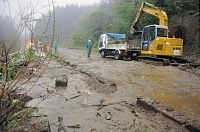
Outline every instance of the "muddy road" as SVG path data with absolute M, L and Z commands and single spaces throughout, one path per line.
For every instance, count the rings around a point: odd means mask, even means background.
M 170 120 L 158 113 L 146 110 L 137 106 L 136 101 L 138 97 L 148 98 L 162 103 L 170 107 L 179 113 L 183 115 L 189 120 L 195 120 L 200 121 L 200 78 L 195 75 L 178 69 L 178 68 L 169 66 L 165 67 L 146 64 L 139 62 L 131 61 L 115 60 L 111 57 L 105 58 L 101 58 L 98 53 L 92 53 L 91 58 L 86 58 L 83 51 L 64 49 L 59 49 L 60 58 L 56 61 L 55 59 L 41 69 L 46 70 L 41 76 L 39 72 L 31 81 L 25 89 L 29 91 L 29 95 L 34 98 L 34 99 L 26 105 L 31 106 L 38 106 L 38 113 L 47 115 L 52 131 L 57 131 L 58 126 L 63 126 L 67 131 L 86 132 L 124 132 L 143 131 L 188 131 L 187 129 Z M 63 75 L 68 76 L 68 87 L 55 87 L 55 79 Z M 58 121 L 59 116 L 64 120 Z

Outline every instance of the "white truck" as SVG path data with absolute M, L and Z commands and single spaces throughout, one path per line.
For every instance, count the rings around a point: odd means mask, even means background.
M 124 58 L 132 58 L 140 53 L 141 49 L 141 47 L 140 40 L 134 40 L 128 41 L 126 38 L 126 34 L 120 34 L 110 33 L 107 33 L 100 35 L 98 48 L 99 52 L 100 53 L 102 57 L 111 56 L 115 56 L 113 57 L 117 60 Z

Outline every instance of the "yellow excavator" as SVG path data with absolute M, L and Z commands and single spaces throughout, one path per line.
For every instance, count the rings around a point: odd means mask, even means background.
M 155 6 L 146 2 L 143 2 L 136 14 L 135 18 L 131 27 L 131 34 L 136 34 L 139 32 L 135 29 L 137 29 L 137 24 L 139 21 L 143 12 L 145 12 L 154 16 L 158 18 L 159 20 L 159 25 L 149 25 L 144 27 L 142 32 L 141 43 L 141 53 L 144 57 L 146 55 L 155 56 L 158 58 L 166 58 L 181 57 L 183 53 L 183 39 L 177 38 L 169 38 L 168 35 L 168 17 L 166 12 Z

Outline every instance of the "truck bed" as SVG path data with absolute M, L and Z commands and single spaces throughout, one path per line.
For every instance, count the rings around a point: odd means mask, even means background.
M 137 39 L 138 40 L 129 40 L 125 43 L 121 43 L 117 44 L 116 43 L 110 44 L 112 43 L 108 44 L 107 45 L 106 49 L 113 49 L 126 50 L 130 50 L 128 51 L 133 50 L 141 50 L 141 41 Z

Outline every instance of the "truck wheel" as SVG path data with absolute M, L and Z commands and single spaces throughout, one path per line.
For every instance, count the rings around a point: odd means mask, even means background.
M 99 53 L 101 53 L 101 57 L 104 57 L 102 58 L 106 57 L 106 52 L 107 51 L 103 50 Z
M 131 57 L 127 56 L 123 57 L 123 60 L 126 61 L 131 61 L 133 59 Z
M 137 60 L 137 57 L 135 56 L 131 56 L 131 60 Z
M 122 57 L 119 52 L 120 51 L 115 51 L 114 57 L 117 61 L 118 60 L 122 59 Z

